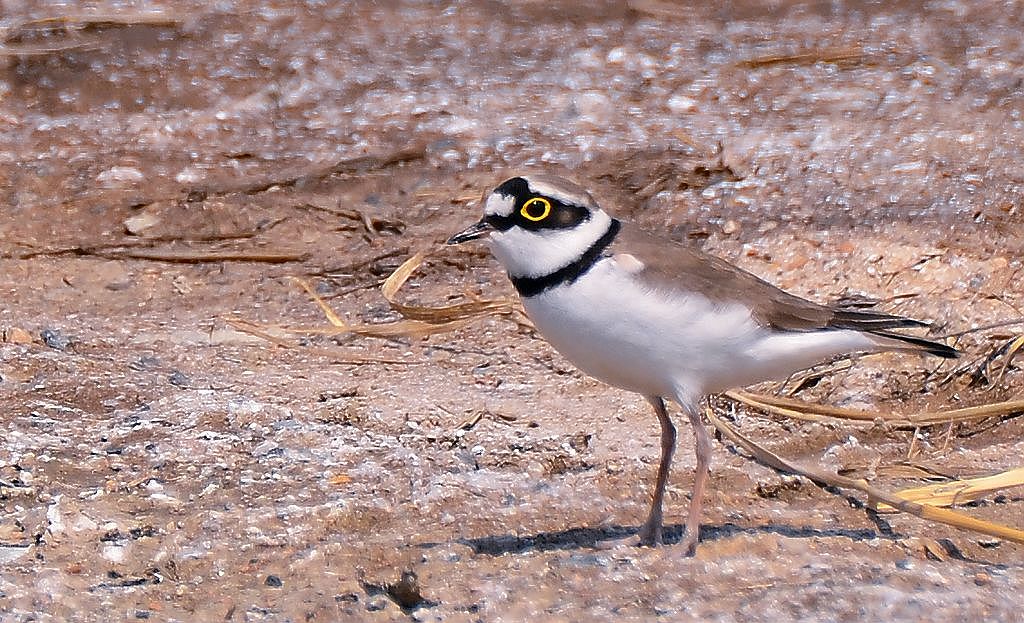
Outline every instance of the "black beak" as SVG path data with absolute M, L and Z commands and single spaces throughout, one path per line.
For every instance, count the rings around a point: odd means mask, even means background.
M 447 240 L 447 245 L 453 245 L 458 244 L 483 237 L 490 233 L 494 228 L 483 219 L 464 230 L 454 235 Z

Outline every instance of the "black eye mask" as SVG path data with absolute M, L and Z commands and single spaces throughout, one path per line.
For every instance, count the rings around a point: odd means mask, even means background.
M 483 219 L 497 231 L 506 231 L 514 226 L 533 231 L 547 229 L 569 229 L 591 219 L 591 213 L 586 207 L 564 203 L 554 198 L 545 196 L 531 191 L 526 180 L 522 178 L 512 178 L 496 188 L 494 192 L 514 201 L 514 210 L 509 216 L 495 215 L 488 215 Z M 539 219 L 527 218 L 523 213 L 523 206 L 535 199 L 540 199 L 550 204 L 550 209 L 544 217 Z M 544 212 L 532 206 L 527 213 L 538 215 Z

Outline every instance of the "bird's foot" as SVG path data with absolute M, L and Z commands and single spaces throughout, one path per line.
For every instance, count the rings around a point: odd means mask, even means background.
M 640 546 L 651 547 L 655 547 L 663 543 L 663 535 L 662 526 L 660 521 L 655 524 L 648 522 L 641 527 L 637 534 Z
M 661 525 L 654 527 L 646 524 L 640 528 L 636 534 L 619 537 L 599 540 L 595 545 L 596 549 L 607 550 L 616 549 L 624 547 L 655 547 L 663 544 Z
M 680 544 L 684 556 L 691 557 L 695 555 L 696 550 L 699 539 L 699 529 L 695 529 L 693 530 L 688 530 Z

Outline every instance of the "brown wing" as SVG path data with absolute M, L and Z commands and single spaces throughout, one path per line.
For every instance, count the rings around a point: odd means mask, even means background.
M 698 250 L 645 232 L 628 223 L 623 223 L 621 232 L 609 249 L 611 253 L 628 253 L 644 264 L 637 276 L 659 289 L 672 289 L 679 288 L 698 291 L 713 300 L 725 303 L 740 300 L 752 306 L 752 315 L 763 325 L 785 330 L 802 331 L 831 328 L 850 329 L 873 332 L 889 329 L 925 325 L 918 321 L 873 311 L 827 307 L 788 293 L 748 272 L 721 259 Z

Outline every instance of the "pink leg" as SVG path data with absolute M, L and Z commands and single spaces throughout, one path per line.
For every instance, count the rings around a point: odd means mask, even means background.
M 708 479 L 711 455 L 711 444 L 709 435 L 702 422 L 697 406 L 682 404 L 694 429 L 696 457 L 695 480 L 686 525 L 686 533 L 681 545 L 686 556 L 694 555 L 699 538 L 699 527 L 702 511 L 702 502 L 706 483 Z
M 661 456 L 652 503 L 648 518 L 638 533 L 641 545 L 654 546 L 662 543 L 662 532 L 663 514 L 662 509 L 663 501 L 676 441 L 676 430 L 668 414 L 663 400 L 659 396 L 647 399 L 654 408 L 661 426 Z

